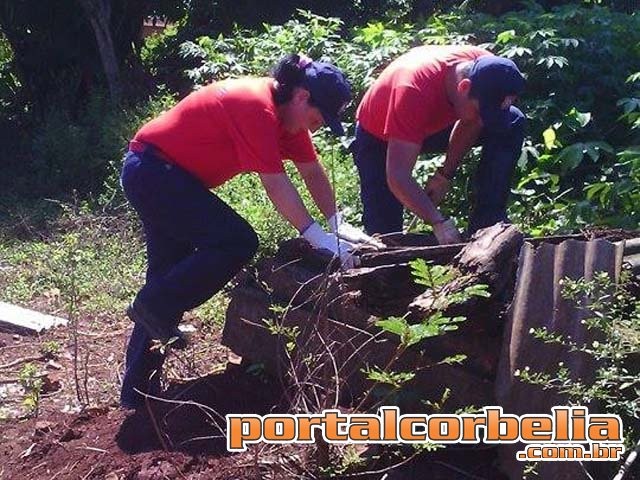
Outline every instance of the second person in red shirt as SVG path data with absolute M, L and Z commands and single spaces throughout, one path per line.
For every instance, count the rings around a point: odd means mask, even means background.
M 506 208 L 511 178 L 523 144 L 525 116 L 512 104 L 524 88 L 524 78 L 512 60 L 491 55 L 487 50 L 472 46 L 421 46 L 413 49 L 393 61 L 380 75 L 366 93 L 357 111 L 356 139 L 352 148 L 361 183 L 361 197 L 364 209 L 363 222 L 368 234 L 402 231 L 404 207 L 432 226 L 439 244 L 460 242 L 461 238 L 452 220 L 446 218 L 437 208 L 447 191 L 453 175 L 466 154 L 473 145 L 482 144 L 482 156 L 474 180 L 474 196 L 469 223 L 470 233 L 507 219 Z M 420 152 L 445 152 L 446 156 L 444 164 L 423 189 L 411 175 Z

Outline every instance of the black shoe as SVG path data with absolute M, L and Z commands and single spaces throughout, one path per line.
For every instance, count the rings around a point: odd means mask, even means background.
M 127 316 L 135 323 L 143 327 L 148 335 L 154 340 L 157 340 L 164 345 L 169 345 L 174 348 L 179 349 L 187 348 L 188 342 L 185 335 L 179 330 L 177 326 L 170 326 L 172 327 L 163 326 L 163 322 L 138 300 L 134 300 L 127 308 Z

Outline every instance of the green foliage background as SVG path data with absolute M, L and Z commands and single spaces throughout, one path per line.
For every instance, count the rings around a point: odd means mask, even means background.
M 282 25 L 266 25 L 259 34 L 238 29 L 226 36 L 203 36 L 179 46 L 185 61 L 199 64 L 185 73 L 197 86 L 222 77 L 265 74 L 284 52 L 306 52 L 316 58 L 326 58 L 340 66 L 351 80 L 355 91 L 355 100 L 348 114 L 350 119 L 361 96 L 383 66 L 397 55 L 418 44 L 477 44 L 515 60 L 528 77 L 528 87 L 520 102 L 529 119 L 529 134 L 519 165 L 510 212 L 512 219 L 533 235 L 571 231 L 592 224 L 637 228 L 640 218 L 639 159 L 639 114 L 638 85 L 640 66 L 640 22 L 637 16 L 614 12 L 604 7 L 569 4 L 547 12 L 533 2 L 527 10 L 509 13 L 498 18 L 484 14 L 457 13 L 436 15 L 421 23 L 375 22 L 345 31 L 342 21 L 300 12 L 299 18 Z M 445 207 L 464 224 L 468 207 L 469 179 L 477 152 L 458 177 Z M 338 147 L 338 172 L 348 184 L 354 184 L 345 177 L 355 176 L 344 144 Z M 439 159 L 424 159 L 416 173 L 424 178 Z M 343 193 L 351 206 L 354 194 L 348 191 Z
M 513 58 L 528 77 L 527 89 L 519 103 L 529 118 L 528 138 L 518 168 L 510 210 L 511 219 L 533 235 L 568 232 L 593 224 L 637 228 L 640 218 L 639 168 L 640 68 L 640 18 L 599 5 L 573 2 L 548 10 L 534 1 L 498 17 L 475 11 L 491 9 L 480 2 L 468 2 L 461 8 L 439 3 L 430 8 L 448 10 L 426 18 L 414 16 L 426 10 L 415 2 L 385 2 L 386 15 L 362 4 L 345 3 L 344 18 L 324 17 L 302 11 L 284 24 L 265 24 L 254 30 L 206 19 L 206 0 L 172 10 L 177 22 L 163 34 L 149 37 L 140 51 L 140 62 L 155 79 L 168 85 L 142 101 L 113 107 L 99 90 L 95 90 L 86 102 L 70 107 L 65 94 L 43 111 L 38 121 L 24 121 L 25 112 L 19 112 L 20 80 L 12 66 L 12 51 L 0 35 L 0 119 L 14 127 L 6 129 L 0 172 L 6 205 L 21 197 L 64 196 L 76 190 L 82 198 L 100 199 L 101 209 L 109 199 L 118 199 L 117 167 L 127 141 L 142 122 L 160 112 L 194 87 L 219 78 L 247 75 L 265 75 L 284 53 L 304 51 L 313 57 L 329 59 L 346 71 L 356 95 L 346 120 L 351 120 L 359 99 L 381 69 L 393 58 L 417 44 L 470 43 L 486 47 L 495 53 Z M 270 247 L 292 231 L 279 221 L 262 192 L 251 203 L 241 192 L 262 190 L 254 178 L 244 177 L 224 187 L 221 194 L 250 219 Z M 357 223 L 359 210 L 357 177 L 345 142 L 337 143 L 319 134 L 317 144 L 325 165 L 330 169 L 341 203 Z M 444 208 L 464 227 L 469 205 L 469 186 L 477 152 L 464 165 Z M 415 173 L 424 181 L 442 157 L 421 160 Z M 229 33 L 200 35 L 215 26 Z M 274 20 L 292 6 L 282 3 L 282 12 L 272 12 Z M 251 17 L 240 17 L 246 25 L 255 25 Z M 363 23 L 377 14 L 381 19 Z M 223 1 L 216 8 L 227 9 Z
M 127 142 L 141 124 L 165 110 L 193 88 L 219 78 L 247 75 L 265 75 L 286 52 L 305 52 L 315 58 L 329 59 L 342 68 L 352 82 L 355 98 L 346 116 L 351 123 L 359 99 L 386 63 L 409 48 L 421 44 L 473 43 L 514 59 L 528 77 L 527 90 L 518 103 L 529 118 L 528 136 L 513 184 L 513 196 L 509 208 L 511 219 L 530 235 L 571 232 L 592 224 L 637 229 L 640 219 L 640 21 L 637 14 L 624 13 L 597 2 L 568 2 L 553 8 L 534 2 L 506 5 L 507 14 L 495 16 L 480 12 L 498 8 L 498 3 L 471 2 L 431 5 L 439 12 L 430 16 L 416 15 L 416 2 L 392 1 L 385 12 L 349 13 L 344 19 L 318 16 L 301 10 L 284 24 L 267 24 L 251 29 L 226 25 L 218 32 L 188 9 L 180 7 L 173 11 L 174 24 L 162 34 L 149 37 L 137 53 L 150 79 L 159 86 L 115 107 L 95 88 L 85 102 L 69 104 L 69 95 L 62 93 L 35 117 L 21 95 L 21 84 L 10 44 L 0 35 L 0 196 L 0 231 L 3 242 L 3 257 L 23 267 L 28 262 L 19 252 L 33 248 L 32 258 L 44 258 L 38 276 L 46 279 L 51 252 L 46 250 L 63 244 L 64 234 L 77 233 L 82 238 L 93 238 L 100 232 L 95 223 L 83 221 L 87 212 L 98 216 L 109 215 L 137 225 L 118 186 L 118 173 Z M 276 213 L 255 175 L 243 175 L 226 184 L 217 192 L 254 226 L 261 239 L 261 255 L 272 252 L 281 240 L 296 234 Z M 338 142 L 321 131 L 314 140 L 348 219 L 359 224 L 361 209 L 357 176 L 348 148 L 350 137 Z M 479 154 L 475 150 L 463 166 L 443 207 L 464 228 L 469 206 L 469 184 Z M 25 269 L 25 288 L 7 289 L 22 301 L 42 295 L 48 288 Z M 421 158 L 414 173 L 424 182 L 443 157 Z M 131 270 L 118 272 L 132 288 L 141 280 L 140 262 L 128 261 Z M 310 200 L 295 173 L 289 169 L 309 206 Z M 107 282 L 111 274 L 107 260 L 100 273 Z M 117 228 L 111 228 L 107 237 L 117 241 Z M 136 253 L 142 255 L 141 237 L 138 231 Z M 348 123 L 349 136 L 353 135 L 354 124 Z M 72 202 L 72 210 L 59 207 Z
M 54 314 L 65 313 L 71 303 L 82 320 L 112 325 L 122 319 L 124 308 L 144 280 L 144 244 L 138 220 L 121 193 L 118 177 L 127 142 L 144 122 L 160 114 L 192 89 L 219 78 L 265 74 L 286 53 L 302 52 L 337 63 L 352 82 L 355 98 L 347 113 L 348 138 L 339 141 L 320 131 L 313 139 L 349 221 L 360 224 L 359 181 L 348 148 L 354 129 L 353 112 L 366 89 L 390 60 L 418 44 L 476 44 L 515 60 L 527 77 L 527 90 L 518 103 L 529 119 L 528 133 L 515 177 L 509 211 L 512 221 L 531 236 L 575 231 L 589 225 L 639 229 L 640 220 L 640 18 L 627 0 L 582 2 L 559 1 L 523 2 L 386 0 L 381 2 L 360 0 L 336 2 L 281 2 L 267 14 L 272 2 L 198 0 L 190 2 L 163 0 L 153 4 L 174 22 L 164 33 L 147 38 L 136 59 L 145 71 L 145 82 L 131 78 L 131 84 L 140 87 L 127 101 L 115 106 L 107 100 L 99 82 L 80 102 L 73 94 L 78 88 L 77 70 L 66 68 L 50 82 L 50 96 L 36 108 L 27 91 L 11 46 L 0 26 L 0 300 L 33 306 Z M 255 175 L 240 175 L 216 191 L 258 231 L 261 245 L 258 257 L 273 253 L 280 241 L 296 234 L 277 214 Z M 479 154 L 476 148 L 461 168 L 443 207 L 464 228 L 469 207 L 469 185 Z M 431 324 L 413 328 L 396 318 L 380 326 L 405 337 L 407 343 L 454 326 L 436 316 Z M 228 299 L 223 291 L 192 314 L 219 327 Z M 443 159 L 443 155 L 421 158 L 414 173 L 423 183 Z M 294 3 L 337 17 L 324 17 L 301 10 L 291 17 Z M 288 169 L 309 207 L 310 198 L 290 164 Z M 409 377 L 381 377 L 378 383 L 400 383 Z

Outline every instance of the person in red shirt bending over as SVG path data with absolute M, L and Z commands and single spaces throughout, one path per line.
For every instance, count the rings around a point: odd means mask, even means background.
M 438 242 L 443 244 L 460 242 L 461 237 L 452 220 L 445 218 L 437 208 L 448 190 L 450 181 L 463 158 L 473 145 L 482 144 L 482 156 L 474 181 L 475 192 L 469 224 L 469 233 L 507 219 L 506 210 L 512 174 L 520 154 L 524 137 L 525 116 L 512 104 L 524 88 L 525 80 L 512 60 L 495 56 L 483 49 L 471 46 L 421 46 L 413 49 L 392 62 L 366 92 L 357 111 L 356 138 L 352 148 L 361 183 L 361 197 L 364 209 L 363 221 L 367 234 L 402 231 L 404 206 L 432 226 Z M 411 175 L 420 152 L 447 151 L 444 163 L 423 189 Z
M 184 312 L 200 305 L 221 289 L 254 255 L 258 246 L 257 235 L 248 223 L 210 190 L 242 172 L 256 172 L 276 208 L 315 248 L 327 250 L 346 261 L 354 243 L 370 240 L 365 234 L 341 221 L 336 211 L 334 193 L 312 144 L 310 133 L 325 124 L 337 135 L 344 134 L 339 117 L 351 97 L 349 83 L 334 65 L 313 61 L 306 56 L 290 55 L 279 63 L 271 77 L 233 79 L 217 82 L 193 92 L 171 109 L 144 125 L 129 144 L 120 180 L 126 196 L 139 215 L 145 234 L 148 262 L 146 282 L 126 312 L 136 325 L 129 341 L 121 397 L 122 407 L 137 408 L 145 397 L 137 392 L 157 394 L 164 354 L 150 348 L 153 339 L 168 342 L 177 348 L 185 346 L 177 326 Z M 292 159 L 316 204 L 328 221 L 332 231 L 326 232 L 311 217 L 283 167 L 283 159 Z M 246 191 L 248 199 L 254 193 Z

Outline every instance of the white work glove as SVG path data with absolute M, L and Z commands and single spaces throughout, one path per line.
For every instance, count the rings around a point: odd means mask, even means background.
M 432 201 L 436 206 L 440 204 L 444 198 L 449 189 L 450 181 L 442 173 L 436 172 L 428 181 L 425 187 L 425 191 Z
M 313 222 L 301 235 L 310 243 L 313 248 L 326 250 L 335 256 L 339 255 L 342 265 L 346 268 L 353 268 L 354 264 L 353 257 L 351 252 L 356 246 L 338 238 L 334 234 L 326 232 L 322 228 L 317 222 Z
M 333 216 L 328 219 L 328 223 L 332 232 L 337 235 L 341 239 L 354 244 L 365 244 L 373 246 L 377 248 L 383 248 L 386 246 L 381 242 L 368 235 L 363 231 L 351 225 L 344 220 L 339 212 L 336 212 Z
M 437 223 L 432 225 L 434 233 L 437 239 L 439 244 L 443 245 L 450 244 L 461 243 L 462 239 L 459 232 L 456 227 L 454 222 L 450 219 Z

